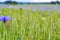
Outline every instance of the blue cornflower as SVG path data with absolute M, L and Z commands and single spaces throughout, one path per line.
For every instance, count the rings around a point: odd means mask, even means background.
M 46 10 L 49 11 L 47 10 L 52 10 L 52 7 L 49 6 L 44 9 Z
M 45 10 L 46 7 L 42 6 L 40 6 L 40 10 L 42 11 Z
M 11 16 L 0 16 L 0 21 L 3 21 L 5 23 L 10 20 L 11 20 Z

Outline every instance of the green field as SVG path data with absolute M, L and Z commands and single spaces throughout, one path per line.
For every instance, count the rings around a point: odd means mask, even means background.
M 44 10 L 42 13 L 39 9 L 36 9 L 36 11 L 32 11 L 32 9 L 24 9 L 26 10 L 22 9 L 16 10 L 17 9 L 9 8 L 5 8 L 4 10 L 3 8 L 1 12 L 0 10 L 0 15 L 7 15 L 5 16 L 11 15 L 12 16 L 12 20 L 9 21 L 9 24 L 7 21 L 6 27 L 4 23 L 0 21 L 0 40 L 60 40 L 60 13 L 56 11 L 57 12 L 52 11 L 48 11 Z M 15 21 L 14 19 L 15 17 Z

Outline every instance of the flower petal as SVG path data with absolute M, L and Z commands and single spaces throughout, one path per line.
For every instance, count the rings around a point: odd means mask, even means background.
M 7 16 L 6 18 L 6 22 L 7 21 L 11 20 L 11 16 Z
M 0 21 L 4 21 L 3 20 L 5 16 L 0 16 Z

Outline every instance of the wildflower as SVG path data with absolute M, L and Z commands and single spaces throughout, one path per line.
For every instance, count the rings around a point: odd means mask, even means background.
M 13 8 L 13 6 L 9 4 L 8 3 L 8 8 Z
M 46 7 L 42 6 L 40 8 L 41 11 L 45 10 L 45 8 Z
M 0 16 L 0 21 L 3 21 L 5 23 L 10 20 L 11 20 L 11 16 Z
M 31 11 L 33 12 L 37 11 L 36 10 L 36 8 Z
M 58 9 L 60 9 L 60 6 L 57 6 Z
M 53 8 L 49 6 L 44 9 L 47 10 L 47 11 L 52 9 Z
M 14 21 L 16 21 L 16 18 L 14 18 Z
M 44 17 L 41 19 L 46 20 L 46 18 Z

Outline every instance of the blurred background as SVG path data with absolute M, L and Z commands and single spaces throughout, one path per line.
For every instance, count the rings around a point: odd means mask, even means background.
M 0 20 L 3 20 L 1 21 L 0 22 L 0 40 L 60 40 L 60 0 L 0 0 Z M 5 22 L 5 20 L 9 20 L 7 19 L 12 19 L 10 20 Z
M 0 0 L 0 2 L 11 1 L 22 2 L 47 2 L 56 1 L 60 1 L 60 0 Z
M 21 3 L 19 2 L 28 3 L 58 3 L 59 5 L 60 0 L 0 0 L 0 3 L 9 2 L 14 2 Z
M 59 12 L 60 8 L 60 0 L 0 0 L 0 9 L 5 8 L 14 8 L 18 9 L 21 8 L 26 9 L 30 9 L 28 8 L 35 10 L 35 9 L 44 10 L 50 10 L 54 11 L 58 10 Z

